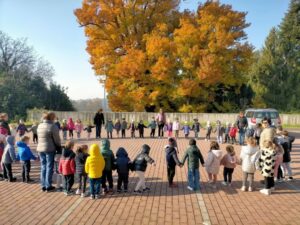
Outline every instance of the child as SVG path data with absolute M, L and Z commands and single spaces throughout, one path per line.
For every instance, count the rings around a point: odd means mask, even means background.
M 141 121 L 139 122 L 137 128 L 139 131 L 139 136 L 140 138 L 144 138 L 144 128 L 148 128 L 144 125 L 143 120 L 139 120 Z
M 59 121 L 59 118 L 56 118 L 54 122 L 54 123 L 58 129 L 59 130 L 61 130 L 61 125 Z
M 165 125 L 165 129 L 167 132 L 167 134 L 169 138 L 172 137 L 173 126 L 171 121 L 170 121 Z
M 274 138 L 273 142 L 276 153 L 276 159 L 274 169 L 274 182 L 278 182 L 277 181 L 281 182 L 281 176 L 279 176 L 279 180 L 277 180 L 279 173 L 280 170 L 280 175 L 282 175 L 281 171 L 281 167 L 283 160 L 284 151 L 284 147 L 282 147 L 286 144 L 281 145 L 279 140 L 277 139 L 279 138 Z
M 236 144 L 237 143 L 236 140 L 236 135 L 238 130 L 236 124 L 233 124 L 231 128 L 230 127 L 230 131 L 229 135 L 231 140 L 231 144 Z
M 9 127 L 7 120 L 8 122 L 8 115 L 5 113 L 1 113 L 0 116 L 0 134 L 4 135 L 5 137 L 9 135 L 16 136 L 11 134 L 10 125 Z
M 186 159 L 188 159 L 188 186 L 187 188 L 192 191 L 200 190 L 200 181 L 199 164 L 199 160 L 202 166 L 204 166 L 204 160 L 202 155 L 199 149 L 196 144 L 196 140 L 195 139 L 191 139 L 189 142 L 189 147 L 186 151 L 184 155 L 182 160 L 182 164 L 184 164 Z
M 187 121 L 185 121 L 184 126 L 183 125 L 182 129 L 184 132 L 185 138 L 188 138 L 190 130 L 190 128 Z
M 223 143 L 223 138 L 224 130 L 225 130 L 220 121 L 218 120 L 216 124 L 215 133 L 216 133 L 217 141 L 220 145 L 221 144 Z
M 223 173 L 224 181 L 221 183 L 225 186 L 231 186 L 232 179 L 232 175 L 236 166 L 237 162 L 237 159 L 235 153 L 234 148 L 232 145 L 228 145 L 227 144 L 226 149 L 227 154 L 223 156 L 222 160 L 221 161 L 221 165 L 225 166 L 224 167 Z
M 72 187 L 74 183 L 75 165 L 75 154 L 73 151 L 74 146 L 74 142 L 72 141 L 68 141 L 65 146 L 65 147 L 62 152 L 62 155 L 60 159 L 59 166 L 59 173 L 63 175 L 64 181 L 64 193 L 67 197 L 68 196 L 72 194 Z
M 4 136 L 6 135 L 0 134 L 0 162 L 1 162 L 5 147 L 6 137 Z M 0 164 L 0 171 L 2 170 L 2 166 Z M 3 178 L 3 174 L 0 174 L 0 177 Z
M 130 125 L 128 129 L 130 129 L 131 134 L 131 138 L 135 138 L 135 134 L 136 126 L 134 120 L 132 120 L 132 123 L 131 121 Z
M 240 163 L 241 161 L 243 175 L 242 180 L 242 186 L 241 191 L 247 191 L 245 190 L 247 189 L 246 184 L 249 177 L 249 184 L 248 191 L 250 192 L 254 191 L 253 190 L 254 175 L 256 170 L 255 164 L 259 155 L 259 149 L 257 146 L 256 141 L 254 137 L 251 137 L 246 140 L 247 145 L 246 146 L 242 146 L 240 156 Z
M 67 133 L 69 129 L 68 128 L 67 120 L 65 118 L 62 123 L 61 127 L 63 134 L 63 140 L 67 140 Z
M 121 129 L 121 123 L 119 119 L 117 119 L 115 124 L 114 127 L 117 133 L 117 138 L 119 138 L 119 133 Z
M 19 124 L 17 128 L 17 130 L 16 130 L 19 135 L 20 138 L 25 135 L 25 132 L 28 132 L 27 127 L 25 125 L 23 120 L 21 120 L 20 119 Z
M 112 140 L 112 133 L 114 128 L 113 123 L 111 119 L 108 119 L 105 125 L 105 128 L 107 132 L 107 139 L 111 138 Z
M 172 128 L 175 133 L 175 138 L 177 139 L 179 137 L 179 133 L 180 127 L 179 120 L 177 117 L 173 123 L 173 128 Z
M 62 154 L 62 150 L 60 148 L 58 151 L 57 149 L 54 160 L 54 164 L 55 172 L 54 170 L 56 177 L 56 189 L 58 192 L 62 192 L 63 190 L 63 176 L 59 171 L 59 167 L 60 159 Z
M 90 138 L 91 132 L 92 134 L 92 129 L 96 127 L 94 126 L 92 126 L 90 122 L 89 122 L 88 126 L 83 129 L 87 132 L 87 137 L 88 141 Z
M 155 166 L 155 162 L 149 155 L 151 147 L 145 144 L 142 147 L 141 153 L 137 155 L 133 163 L 134 165 L 134 167 L 139 179 L 134 191 L 134 193 L 138 194 L 144 192 L 144 191 L 148 191 L 151 189 L 145 186 L 145 172 L 147 168 L 147 164 L 150 163 L 150 164 Z M 142 188 L 142 191 L 139 189 Z
M 85 165 L 87 158 L 90 155 L 86 152 L 88 151 L 88 146 L 86 145 L 81 145 L 76 148 L 76 154 L 75 161 L 76 169 L 76 173 L 78 180 L 78 188 L 76 192 L 76 195 L 81 195 L 81 197 L 86 197 L 86 189 L 87 175 L 85 171 Z
M 262 124 L 260 123 L 259 122 L 256 126 L 254 133 L 254 136 L 257 142 L 257 146 L 258 144 L 259 146 L 260 136 L 262 132 Z
M 271 193 L 271 190 L 274 189 L 274 169 L 276 157 L 276 152 L 273 145 L 272 140 L 265 140 L 262 146 L 261 152 L 259 160 L 259 166 L 261 173 L 264 178 L 265 188 L 259 191 L 263 194 L 268 195 L 272 194 Z
M 195 117 L 194 122 L 192 126 L 192 130 L 194 131 L 195 135 L 195 139 L 199 139 L 199 134 L 201 126 L 200 122 L 199 124 L 197 117 L 196 119 Z
M 124 192 L 127 193 L 128 189 L 129 168 L 130 164 L 130 159 L 128 156 L 128 154 L 124 148 L 120 147 L 117 152 L 116 155 L 116 167 L 118 175 L 117 190 L 118 193 L 121 193 L 122 189 L 122 185 L 123 183 Z
M 182 164 L 178 159 L 176 148 L 176 143 L 175 139 L 171 138 L 169 138 L 167 147 L 165 148 L 166 154 L 167 168 L 169 187 L 172 188 L 177 187 L 177 186 L 173 181 L 175 175 L 176 169 L 176 165 L 181 166 L 182 166 Z
M 33 134 L 33 143 L 36 144 L 38 143 L 38 134 L 37 133 L 38 123 L 35 122 L 32 126 L 29 131 L 31 131 Z
M 225 143 L 229 143 L 228 144 L 230 143 L 230 135 L 229 135 L 231 127 L 229 122 L 226 122 L 225 135 Z
M 74 134 L 73 133 L 74 129 L 75 131 L 75 125 L 72 119 L 73 118 L 69 118 L 67 124 L 68 129 L 69 133 L 69 138 L 73 139 Z
M 82 130 L 83 130 L 83 126 L 81 120 L 79 119 L 77 120 L 76 121 L 75 126 L 75 130 L 77 135 L 77 139 L 80 139 Z
M 11 182 L 15 182 L 16 180 L 17 179 L 13 177 L 12 170 L 12 163 L 16 161 L 14 144 L 15 146 L 15 140 L 14 136 L 8 136 L 6 137 L 6 141 L 7 145 L 5 147 L 1 162 L 1 164 L 3 168 L 3 178 L 8 181 Z
M 105 161 L 105 167 L 103 171 L 102 180 L 102 188 L 104 189 L 104 193 L 106 194 L 109 193 L 113 193 L 113 185 L 112 170 L 114 169 L 115 161 L 115 157 L 113 152 L 110 148 L 110 143 L 108 139 L 104 139 L 102 140 L 101 153 Z M 110 183 L 109 184 L 109 188 L 107 188 L 106 182 Z
M 156 123 L 155 117 L 152 117 L 152 121 L 150 123 L 148 127 L 149 128 L 151 129 L 150 136 L 152 138 L 156 137 L 155 136 L 155 132 L 157 125 L 157 121 Z
M 206 170 L 208 174 L 209 181 L 208 182 L 213 186 L 211 187 L 216 188 L 217 176 L 219 172 L 221 157 L 222 159 L 222 151 L 221 151 L 218 143 L 214 141 L 212 141 L 210 145 L 210 149 L 208 153 L 208 157 L 205 163 Z
M 28 146 L 30 138 L 27 136 L 22 136 L 20 141 L 18 142 L 17 143 L 18 151 L 17 158 L 18 162 L 19 160 L 22 161 L 22 181 L 28 183 L 35 181 L 31 179 L 30 178 L 30 174 L 31 164 L 30 160 L 37 160 L 37 157 L 34 156 Z
M 127 126 L 127 122 L 125 118 L 122 119 L 121 128 L 121 132 L 122 138 L 126 138 L 126 132 Z
M 105 162 L 100 150 L 99 146 L 96 144 L 94 144 L 90 146 L 89 152 L 89 156 L 86 161 L 85 167 L 85 171 L 88 175 L 90 183 L 90 198 L 93 199 L 98 199 L 100 198 L 101 182 L 102 173 L 105 166 Z
M 207 121 L 206 130 L 206 136 L 205 141 L 210 141 L 211 131 L 212 133 L 212 127 L 210 121 Z
M 287 173 L 288 177 L 287 180 L 289 181 L 293 180 L 292 171 L 290 163 L 291 163 L 291 158 L 290 153 L 292 149 L 292 144 L 295 138 L 289 136 L 288 131 L 286 131 L 286 130 L 282 132 L 282 136 L 281 136 L 280 140 L 283 146 L 284 150 L 283 161 L 282 165 L 283 177 L 285 177 Z

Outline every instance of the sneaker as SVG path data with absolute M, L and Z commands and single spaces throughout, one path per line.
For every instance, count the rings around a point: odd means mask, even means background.
M 32 179 L 28 179 L 28 180 L 24 182 L 26 183 L 31 183 L 36 182 Z
M 138 191 L 134 190 L 134 194 L 141 194 L 143 192 L 139 190 L 136 190 Z
M 46 188 L 46 192 L 51 192 L 55 191 L 55 187 L 53 186 L 49 186 L 51 187 Z
M 261 193 L 265 195 L 270 195 L 271 193 L 270 189 L 264 189 L 260 190 L 260 192 Z
M 275 190 L 275 187 L 271 187 L 270 190 L 273 191 Z
M 194 190 L 192 187 L 188 186 L 187 189 L 191 191 L 195 191 Z
M 242 186 L 241 191 L 245 192 L 246 190 L 246 186 Z M 250 188 L 250 187 L 249 186 L 249 188 Z
M 293 179 L 293 177 L 290 177 L 286 180 L 288 181 L 292 181 Z
M 16 182 L 17 180 L 15 177 L 10 180 L 7 181 L 9 182 Z
M 57 192 L 62 192 L 63 190 L 63 188 L 61 187 L 59 187 L 57 188 L 56 189 Z
M 95 199 L 100 199 L 100 195 L 95 195 Z
M 117 193 L 121 193 L 122 191 L 123 190 L 119 189 L 118 188 Z
M 126 189 L 125 188 L 124 193 L 127 193 L 129 191 Z
M 90 199 L 93 200 L 95 199 L 95 196 L 94 195 L 90 195 Z
M 280 183 L 284 182 L 284 180 L 282 179 L 278 179 L 277 182 Z
M 76 195 L 81 195 L 81 190 L 79 189 L 76 190 Z
M 44 192 L 46 192 L 46 187 L 42 187 L 41 191 Z
M 252 192 L 253 190 L 252 186 L 251 188 L 250 186 L 248 189 L 249 192 Z
M 230 184 L 226 184 L 228 183 L 224 181 L 223 180 L 222 185 L 226 186 Z
M 150 189 L 151 188 L 147 187 L 143 189 L 143 192 L 148 191 L 150 191 Z
M 87 194 L 85 193 L 81 193 L 81 198 L 87 197 Z

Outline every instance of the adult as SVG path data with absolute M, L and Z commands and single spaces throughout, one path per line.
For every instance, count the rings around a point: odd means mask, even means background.
M 239 114 L 239 115 L 236 122 L 238 128 L 239 136 L 239 143 L 240 145 L 244 145 L 245 137 L 246 130 L 248 126 L 248 122 L 246 116 L 245 118 L 244 113 L 242 110 Z
M 261 134 L 259 144 L 261 150 L 264 146 L 264 142 L 267 140 L 273 140 L 275 136 L 276 132 L 275 128 L 271 126 L 272 124 L 271 120 L 272 119 L 264 117 L 262 121 L 262 125 L 263 129 Z
M 160 108 L 160 110 L 156 117 L 156 119 L 158 126 L 158 137 L 160 138 L 164 136 L 164 128 L 166 121 L 166 116 L 162 108 Z
M 94 120 L 94 124 L 96 127 L 96 138 L 101 138 L 101 132 L 102 124 L 103 126 L 105 122 L 104 121 L 103 109 L 102 111 L 101 107 L 95 115 Z
M 52 185 L 52 180 L 54 165 L 54 158 L 57 151 L 61 150 L 61 144 L 58 127 L 54 123 L 56 117 L 54 113 L 50 112 L 44 114 L 42 123 L 38 127 L 37 131 L 39 140 L 37 147 L 37 152 L 39 152 L 40 159 L 41 163 L 41 183 L 42 191 L 46 191 L 48 192 L 56 190 Z

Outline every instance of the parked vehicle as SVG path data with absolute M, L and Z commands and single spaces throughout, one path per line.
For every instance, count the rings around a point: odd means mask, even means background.
M 250 108 L 252 109 L 248 109 L 245 111 L 245 115 L 248 121 L 248 126 L 250 129 L 255 128 L 256 124 L 261 123 L 261 122 L 264 117 L 271 118 L 272 124 L 272 125 L 276 127 L 282 123 L 281 119 L 279 115 L 279 112 L 275 109 L 267 108 L 269 109 L 258 109 Z

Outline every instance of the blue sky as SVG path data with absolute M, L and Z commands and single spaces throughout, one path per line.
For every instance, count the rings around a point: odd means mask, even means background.
M 98 82 L 96 77 L 88 61 L 89 57 L 85 50 L 86 46 L 86 40 L 83 29 L 78 26 L 73 10 L 81 6 L 81 0 L 0 0 L 0 30 L 3 31 L 13 38 L 19 38 L 23 37 L 27 38 L 29 45 L 33 46 L 38 54 L 51 63 L 56 72 L 55 81 L 64 86 L 69 88 L 68 93 L 72 99 L 81 99 L 103 97 L 103 89 Z M 248 12 L 247 21 L 252 24 L 246 31 L 250 42 L 257 48 L 261 48 L 268 33 L 273 26 L 277 26 L 281 21 L 288 8 L 289 0 L 221 0 L 222 3 L 231 4 L 235 10 L 244 11 Z M 188 8 L 196 11 L 198 3 L 205 1 L 191 0 L 186 0 L 181 5 L 181 9 Z

